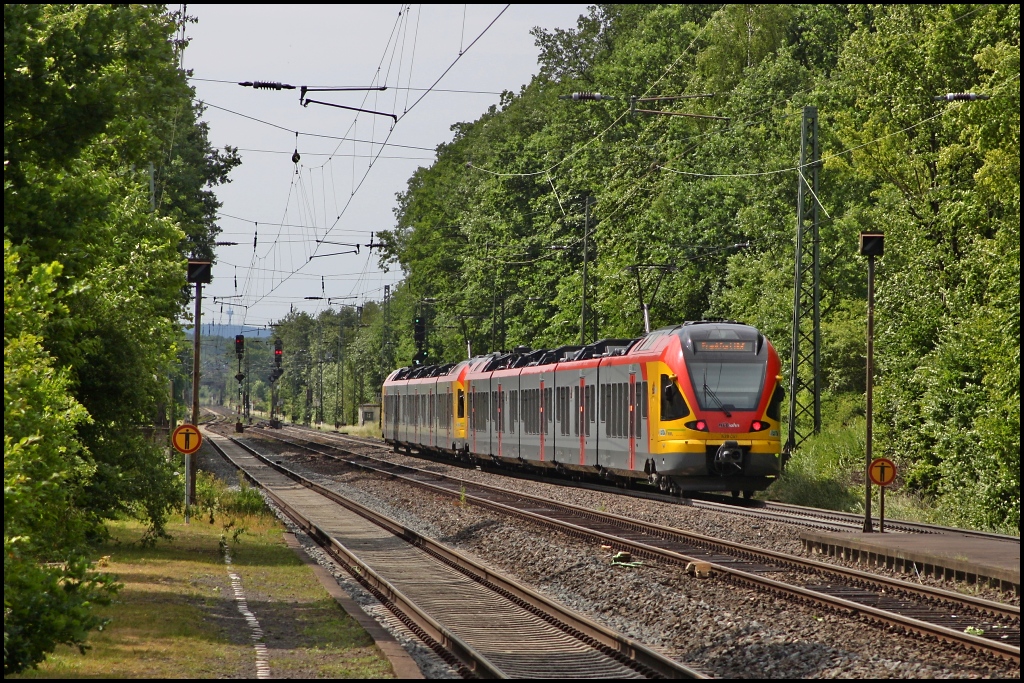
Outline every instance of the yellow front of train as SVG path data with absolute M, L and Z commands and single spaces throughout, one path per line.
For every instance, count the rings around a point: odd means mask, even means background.
M 653 481 L 678 490 L 743 491 L 747 495 L 767 487 L 781 474 L 781 404 L 783 396 L 780 360 L 773 346 L 755 329 L 746 325 L 719 323 L 681 328 L 665 346 L 661 360 L 647 363 L 651 428 L 651 458 L 646 468 Z

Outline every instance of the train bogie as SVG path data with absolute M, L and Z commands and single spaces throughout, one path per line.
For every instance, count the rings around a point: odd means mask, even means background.
M 396 370 L 384 384 L 384 439 L 402 447 L 529 467 L 622 479 L 647 480 L 667 490 L 755 491 L 766 488 L 780 473 L 780 363 L 774 348 L 756 329 L 738 323 L 701 321 L 658 330 L 638 340 L 604 340 L 587 346 L 483 356 L 447 366 Z

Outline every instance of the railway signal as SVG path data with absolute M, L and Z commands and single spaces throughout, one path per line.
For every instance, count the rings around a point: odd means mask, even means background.
M 275 339 L 274 346 L 274 360 L 276 368 L 280 368 L 282 364 L 283 348 L 282 342 L 279 338 Z
M 237 356 L 241 357 L 244 353 L 244 341 L 245 343 L 244 335 L 240 334 L 235 336 L 235 352 Z
M 416 315 L 414 319 L 414 340 L 417 351 L 413 360 L 415 365 L 419 365 L 423 363 L 427 355 L 425 347 L 426 337 L 425 321 L 422 315 Z

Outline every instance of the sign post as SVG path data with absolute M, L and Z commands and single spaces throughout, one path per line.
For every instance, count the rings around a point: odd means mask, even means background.
M 171 440 L 173 447 L 184 455 L 186 484 L 185 509 L 184 515 L 186 525 L 189 521 L 189 507 L 193 502 L 193 496 L 189 493 L 188 483 L 194 480 L 195 474 L 193 455 L 198 451 L 202 444 L 202 436 L 196 425 L 186 423 L 177 427 L 172 433 Z
M 195 306 L 193 364 L 192 409 L 191 420 L 193 426 L 199 423 L 201 321 L 202 284 L 212 282 L 211 262 L 207 261 L 191 260 L 188 262 L 187 283 L 195 283 Z M 186 483 L 186 524 L 188 520 L 188 506 L 194 503 L 196 491 L 195 474 L 197 467 L 197 460 L 193 451 L 186 454 Z
M 885 488 L 892 484 L 895 479 L 897 471 L 895 464 L 890 460 L 886 458 L 877 458 L 871 461 L 868 472 L 871 481 L 880 487 L 879 533 L 884 533 L 884 494 Z
M 874 285 L 875 257 L 884 255 L 884 233 L 860 233 L 859 244 L 860 255 L 868 257 L 868 309 L 866 348 L 867 352 L 866 373 L 866 462 L 869 476 L 865 480 L 865 516 L 863 532 L 872 532 L 871 519 L 870 471 L 873 464 L 872 456 L 873 384 L 873 347 L 874 325 Z

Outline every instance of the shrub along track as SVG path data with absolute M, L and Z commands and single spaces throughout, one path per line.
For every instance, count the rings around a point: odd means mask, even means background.
M 318 442 L 295 442 L 266 432 L 263 436 L 385 476 L 391 476 L 489 509 L 553 527 L 576 537 L 595 539 L 636 556 L 693 567 L 690 571 L 703 571 L 704 566 L 725 580 L 767 591 L 807 604 L 814 604 L 854 618 L 861 618 L 896 630 L 934 638 L 983 653 L 995 655 L 1019 664 L 1020 615 L 1018 607 L 933 588 L 699 535 L 520 493 L 511 494 L 505 490 L 393 463 Z M 960 630 L 966 618 L 984 633 L 980 637 Z M 310 434 L 303 429 L 303 439 Z

